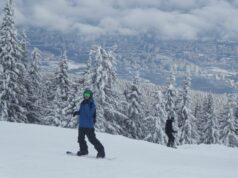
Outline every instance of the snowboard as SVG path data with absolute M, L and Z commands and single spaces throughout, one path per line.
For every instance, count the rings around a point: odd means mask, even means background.
M 114 160 L 117 158 L 111 158 L 107 157 L 103 158 L 97 158 L 94 156 L 88 155 L 78 156 L 77 153 L 69 151 L 66 151 L 66 154 L 70 156 L 76 156 L 82 158 L 88 158 L 100 160 Z

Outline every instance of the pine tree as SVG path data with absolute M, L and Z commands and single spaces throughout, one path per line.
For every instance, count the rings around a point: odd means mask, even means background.
M 30 63 L 28 56 L 27 43 L 28 45 L 28 38 L 25 32 L 23 31 L 20 36 L 20 40 L 19 44 L 20 42 L 21 51 L 22 55 L 21 53 L 22 58 L 22 62 L 25 66 L 25 68 L 28 68 L 28 64 Z
M 194 115 L 194 116 L 198 121 L 201 117 L 202 118 L 203 109 L 202 104 L 203 103 L 197 102 L 196 102 L 193 115 Z
M 237 137 L 238 135 L 238 98 L 236 95 L 235 100 L 236 101 L 235 104 L 236 102 L 234 110 L 235 124 L 235 130 Z
M 63 112 L 66 118 L 63 126 L 68 128 L 76 128 L 78 123 L 78 122 L 77 118 L 73 117 L 72 115 L 75 111 L 79 110 L 79 105 L 82 98 L 81 94 L 79 92 L 78 83 L 74 83 L 72 82 L 70 86 L 72 86 L 71 87 L 68 100 L 66 105 L 64 109 L 63 107 Z
M 61 58 L 55 73 L 52 76 L 48 75 L 44 76 L 43 88 L 44 94 L 42 98 L 44 99 L 44 103 L 48 106 L 45 110 L 46 115 L 45 113 L 44 120 L 43 118 L 45 124 L 65 127 L 68 123 L 67 117 L 69 113 L 65 113 L 67 106 L 68 108 L 71 89 L 70 91 L 71 83 L 68 74 L 68 61 L 67 57 L 66 52 L 64 52 Z
M 55 85 L 56 89 L 54 99 L 54 105 L 55 115 L 54 124 L 57 126 L 65 126 L 67 122 L 67 118 L 64 112 L 64 108 L 68 106 L 69 99 L 70 93 L 70 83 L 68 73 L 68 61 L 67 56 L 65 51 L 59 64 L 59 67 L 55 74 Z
M 216 144 L 220 142 L 219 139 L 219 125 L 217 116 L 215 112 L 215 109 L 214 102 L 212 94 L 209 94 L 205 100 L 203 106 L 204 106 L 203 111 L 203 116 L 201 124 L 202 131 L 201 142 L 207 144 Z
M 83 85 L 84 89 L 89 89 L 93 88 L 93 78 L 94 72 L 92 61 L 93 63 L 93 59 L 92 59 L 94 54 L 93 52 L 95 51 L 91 50 L 88 62 L 87 61 L 87 65 L 86 69 L 83 74 L 83 78 L 84 84 L 83 82 L 84 86 Z
M 6 5 L 4 9 L 4 15 L 2 24 L 0 28 L 0 67 L 1 71 L 0 78 L 0 102 L 1 120 L 6 120 L 14 122 L 27 122 L 27 115 L 26 104 L 27 92 L 25 86 L 25 78 L 26 68 L 24 63 L 22 54 L 23 54 L 21 46 L 17 38 L 15 25 L 14 20 L 14 15 L 13 4 L 11 0 L 9 0 Z
M 113 51 L 107 51 L 101 47 L 99 46 L 93 49 L 92 49 L 90 53 L 91 59 L 94 64 L 92 68 L 93 68 L 93 74 L 89 74 L 89 76 L 92 76 L 92 84 L 94 92 L 94 96 L 96 100 L 97 106 L 97 122 L 96 127 L 98 130 L 105 131 L 111 133 L 117 133 L 118 127 L 117 120 L 116 122 L 115 118 L 117 114 L 115 108 L 117 104 L 117 97 L 114 91 L 114 87 L 116 80 L 116 75 L 115 62 L 116 60 Z
M 192 144 L 196 143 L 198 139 L 198 135 L 196 125 L 196 119 L 193 115 L 191 109 L 191 99 L 190 94 L 191 78 L 188 76 L 186 76 L 183 86 L 183 90 L 180 97 L 181 98 L 180 101 L 178 111 L 178 126 L 180 129 L 180 135 L 179 142 L 182 144 Z
M 235 103 L 233 99 L 233 96 L 228 96 L 229 99 L 224 111 L 221 116 L 220 131 L 220 139 L 223 144 L 227 146 L 236 147 L 238 147 L 238 137 L 236 133 L 237 125 L 235 118 Z
M 70 88 L 70 84 L 68 72 L 68 61 L 67 56 L 65 51 L 64 53 L 61 62 L 59 64 L 59 69 L 56 73 L 56 82 L 58 89 L 57 87 L 57 92 L 58 96 L 63 100 L 61 101 L 67 101 L 69 94 Z
M 155 94 L 155 98 L 156 102 L 153 106 L 153 110 L 154 108 L 152 115 L 154 116 L 150 117 L 150 119 L 151 121 L 147 128 L 149 131 L 149 136 L 148 134 L 145 140 L 150 141 L 156 143 L 163 144 L 163 146 L 166 142 L 166 137 L 165 132 L 163 128 L 165 127 L 165 119 L 167 118 L 167 114 L 165 110 L 165 104 L 164 97 L 161 91 L 157 91 Z
M 138 87 L 139 79 L 139 75 L 137 72 L 136 76 L 135 76 L 132 84 L 128 91 L 125 91 L 125 96 L 128 103 L 128 114 L 129 118 L 126 123 L 128 131 L 128 132 L 132 138 L 141 139 L 143 138 L 143 127 L 142 123 L 143 115 L 143 108 L 142 110 L 143 105 L 142 101 L 141 92 L 140 92 Z
M 47 74 L 43 75 L 45 74 L 43 72 L 42 79 L 42 86 L 41 105 L 44 107 L 42 108 L 41 108 L 43 112 L 42 115 L 41 123 L 45 125 L 54 125 L 55 123 L 55 99 L 56 87 L 55 83 L 54 76 Z
M 204 122 L 207 122 L 205 121 L 204 120 L 204 108 L 203 104 L 205 103 L 204 95 L 200 95 L 202 94 L 196 96 L 193 101 L 197 103 L 195 103 L 194 111 L 194 115 L 196 119 L 196 126 L 199 139 L 198 137 L 198 143 L 201 143 L 202 141 L 204 128 L 203 125 L 204 127 Z
M 101 103 L 105 103 L 107 91 L 112 89 L 116 79 L 115 59 L 115 56 L 114 56 L 112 51 L 107 51 L 101 47 L 99 45 L 96 49 L 92 49 L 90 53 L 91 54 L 90 56 L 94 55 L 95 57 L 95 64 L 93 76 L 93 85 L 96 95 L 97 101 Z
M 175 80 L 175 75 L 172 71 L 168 79 L 167 86 L 165 92 L 165 108 L 167 113 L 167 117 L 174 117 L 175 122 L 174 123 L 174 131 L 175 129 L 178 133 L 175 136 L 175 143 L 178 144 L 179 144 L 178 134 L 179 136 L 181 134 L 179 134 L 178 123 L 177 119 L 176 110 L 177 90 L 175 88 L 176 78 Z
M 33 90 L 36 92 L 37 96 L 40 92 L 41 82 L 42 78 L 40 70 L 40 61 L 42 57 L 41 54 L 40 50 L 36 48 L 34 48 L 34 50 L 32 52 L 32 58 L 31 58 L 32 60 L 30 64 L 29 70 L 29 74 L 31 78 L 33 87 Z
M 168 83 L 165 93 L 165 98 L 166 106 L 165 104 L 166 111 L 168 114 L 168 116 L 172 116 L 174 117 L 176 116 L 175 107 L 176 98 L 177 92 L 175 88 L 174 89 L 175 85 L 175 76 L 173 72 L 171 72 L 169 77 L 168 79 Z
M 42 111 L 42 108 L 46 106 L 42 105 L 41 99 L 43 98 L 42 87 L 42 77 L 40 71 L 40 65 L 41 55 L 39 50 L 35 48 L 34 49 L 32 53 L 31 62 L 28 71 L 28 79 L 29 79 L 27 83 L 28 98 L 27 109 L 28 111 L 28 115 L 27 116 L 30 123 L 41 123 L 41 113 L 45 111 Z

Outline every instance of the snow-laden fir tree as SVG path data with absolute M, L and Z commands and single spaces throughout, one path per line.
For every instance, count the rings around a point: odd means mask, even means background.
M 94 66 L 93 81 L 93 85 L 96 96 L 95 96 L 98 102 L 103 103 L 105 103 L 107 92 L 107 90 L 111 90 L 112 89 L 116 79 L 116 63 L 115 56 L 114 56 L 112 51 L 107 51 L 100 46 L 98 46 L 90 51 L 90 56 L 94 56 L 94 62 L 95 62 Z
M 149 125 L 147 129 L 149 130 L 149 135 L 146 136 L 145 140 L 152 142 L 161 144 L 165 145 L 166 143 L 166 137 L 164 127 L 165 129 L 165 121 L 167 117 L 167 114 L 165 108 L 165 104 L 164 97 L 161 91 L 158 90 L 158 91 L 153 94 L 155 95 L 154 97 L 156 102 L 153 105 L 153 109 L 152 116 L 149 117 L 151 121 L 150 127 Z
M 66 52 L 67 51 L 65 51 L 62 57 L 62 59 L 60 63 L 59 62 L 59 67 L 57 72 L 56 73 L 56 77 L 55 77 L 57 89 L 57 94 L 59 98 L 61 98 L 62 101 L 67 101 L 68 99 L 70 88 L 70 84 L 68 70 L 68 58 Z
M 90 52 L 90 56 L 88 64 L 88 71 L 85 73 L 88 73 L 88 76 L 86 76 L 85 81 L 88 82 L 87 86 L 90 86 L 90 82 L 92 81 L 92 85 L 94 94 L 94 98 L 96 102 L 97 112 L 97 121 L 96 126 L 97 130 L 104 131 L 106 130 L 107 126 L 107 124 L 104 117 L 104 106 L 106 95 L 105 93 L 106 87 L 108 80 L 108 75 L 106 69 L 104 72 L 105 64 L 107 59 L 107 55 L 105 49 L 104 50 L 101 46 L 97 46 L 93 48 L 92 48 Z M 90 66 L 91 61 L 93 65 L 92 74 L 91 74 L 90 68 Z M 91 77 L 91 75 L 92 76 L 92 80 Z
M 193 110 L 193 114 L 196 119 L 196 124 L 195 122 L 196 126 L 198 135 L 198 139 L 197 142 L 200 143 L 201 143 L 201 139 L 203 134 L 203 119 L 204 115 L 203 110 L 204 107 L 203 106 L 205 99 L 204 94 L 197 94 L 199 95 L 195 95 L 192 99 L 194 106 Z
M 191 84 L 191 78 L 188 76 L 186 76 L 183 85 L 183 89 L 179 97 L 180 97 L 177 110 L 177 114 L 178 126 L 180 130 L 180 136 L 179 140 L 180 144 L 193 144 L 197 142 L 198 140 L 198 135 L 196 125 L 196 119 L 192 113 L 191 106 L 190 88 Z
M 235 127 L 236 125 L 235 129 L 237 130 L 235 130 L 237 137 L 238 135 L 238 96 L 236 96 L 235 99 L 236 102 L 235 103 L 234 113 L 235 121 Z
M 42 87 L 41 104 L 43 107 L 44 108 L 41 108 L 43 112 L 42 115 L 41 123 L 45 125 L 54 125 L 55 115 L 55 99 L 54 101 L 56 90 L 54 76 L 54 75 L 47 73 L 46 74 L 42 73 L 42 84 L 41 82 Z
M 220 143 L 219 138 L 219 126 L 218 117 L 215 110 L 214 101 L 213 97 L 211 93 L 209 93 L 205 100 L 203 104 L 203 114 L 202 118 L 200 122 L 200 129 L 202 134 L 201 135 L 201 143 L 210 144 L 215 144 Z
M 171 72 L 167 82 L 167 86 L 165 92 L 165 104 L 166 102 L 165 107 L 166 111 L 169 117 L 171 116 L 175 117 L 176 116 L 175 107 L 176 100 L 177 94 L 177 92 L 175 88 L 176 79 L 175 78 L 175 74 L 172 72 Z
M 42 104 L 43 92 L 42 85 L 42 78 L 40 68 L 40 63 L 41 57 L 40 50 L 36 48 L 34 48 L 31 55 L 31 61 L 28 70 L 28 75 L 27 77 L 28 81 L 26 86 L 27 86 L 28 95 L 27 108 L 28 112 L 27 116 L 30 123 L 41 123 L 41 115 L 43 111 L 41 110 L 46 106 Z
M 83 74 L 83 88 L 86 89 L 92 89 L 93 87 L 93 79 L 94 71 L 92 61 L 93 63 L 93 58 L 95 53 L 93 52 L 96 52 L 92 50 L 91 49 L 90 54 L 86 67 L 86 69 Z
M 36 48 L 34 48 L 32 52 L 31 58 L 31 62 L 29 68 L 29 73 L 32 83 L 32 87 L 34 91 L 35 93 L 36 91 L 36 96 L 38 96 L 39 98 L 40 94 L 41 90 L 40 91 L 42 79 L 40 67 L 40 62 L 42 57 L 41 54 L 40 50 Z
M 53 91 L 53 101 L 54 105 L 53 110 L 54 110 L 52 119 L 51 122 L 50 120 L 51 124 L 58 126 L 65 126 L 65 125 L 67 122 L 67 118 L 64 112 L 64 108 L 68 106 L 69 97 L 70 93 L 70 83 L 68 73 L 68 61 L 67 56 L 65 51 L 60 62 L 59 61 L 59 65 L 54 77 L 53 83 L 55 91 Z
M 136 74 L 134 77 L 133 82 L 129 89 L 124 92 L 126 99 L 128 103 L 128 117 L 129 117 L 125 124 L 126 124 L 127 129 L 130 137 L 138 139 L 142 139 L 144 137 L 143 128 L 143 118 L 144 120 L 143 106 L 142 95 L 139 89 L 139 72 L 136 72 Z
M 94 93 L 94 98 L 96 99 L 97 111 L 97 120 L 96 127 L 98 130 L 105 131 L 111 133 L 117 133 L 120 126 L 120 125 L 117 124 L 117 112 L 115 108 L 118 104 L 117 105 L 118 100 L 114 90 L 114 86 L 116 81 L 116 60 L 115 56 L 113 52 L 109 50 L 107 51 L 100 46 L 98 46 L 93 49 L 92 49 L 90 53 L 91 59 L 93 63 L 93 72 L 92 76 L 89 72 L 90 77 L 91 75 L 92 77 L 92 82 Z
M 229 97 L 228 95 L 228 102 L 221 116 L 220 121 L 220 139 L 221 143 L 227 146 L 234 147 L 238 147 L 238 137 L 236 133 L 237 125 L 235 115 L 235 105 L 234 96 L 230 95 Z
M 178 144 L 179 144 L 179 139 L 178 139 L 179 132 L 177 118 L 176 109 L 177 95 L 177 91 L 175 87 L 176 81 L 175 75 L 173 71 L 171 71 L 169 76 L 168 79 L 166 88 L 164 92 L 165 100 L 165 108 L 167 113 L 167 117 L 174 117 L 175 122 L 173 123 L 174 129 L 175 130 L 178 132 L 178 134 L 174 135 L 175 137 L 175 143 Z
M 21 51 L 22 55 L 21 53 L 22 59 L 22 63 L 25 65 L 25 69 L 26 68 L 30 67 L 28 65 L 30 61 L 29 62 L 28 53 L 27 45 L 28 43 L 28 38 L 24 30 L 20 35 L 20 41 Z
M 78 86 L 79 84 L 75 82 L 71 82 L 71 87 L 68 100 L 66 106 L 63 110 L 64 114 L 66 118 L 63 126 L 69 128 L 76 128 L 78 123 L 78 122 L 77 118 L 72 116 L 72 114 L 73 112 L 78 110 L 79 108 L 80 102 L 82 99 L 82 95 L 80 91 Z
M 201 117 L 202 119 L 203 111 L 202 102 L 198 101 L 195 103 L 194 111 L 193 114 L 196 119 L 199 120 Z
M 23 59 L 22 53 L 22 48 L 17 38 L 16 30 L 14 20 L 14 15 L 13 4 L 11 0 L 9 0 L 6 5 L 3 12 L 3 20 L 0 29 L 0 67 L 1 71 L 0 76 L 0 110 L 1 120 L 6 120 L 16 122 L 27 122 L 27 113 L 26 106 L 27 92 L 25 86 L 25 78 L 26 68 L 22 59 Z

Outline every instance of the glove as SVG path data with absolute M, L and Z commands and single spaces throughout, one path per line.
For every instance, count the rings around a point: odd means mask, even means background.
M 74 116 L 78 115 L 78 111 L 76 111 L 73 113 L 73 117 L 76 117 Z

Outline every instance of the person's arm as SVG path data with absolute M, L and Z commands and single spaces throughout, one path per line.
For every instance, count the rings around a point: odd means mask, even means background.
M 78 111 L 76 111 L 73 113 L 73 117 L 77 116 L 75 115 L 80 115 L 80 112 Z
M 177 133 L 177 131 L 172 128 L 172 132 L 174 133 Z
M 93 118 L 94 125 L 96 122 L 96 106 L 94 102 L 92 104 L 91 102 L 90 108 Z
M 173 133 L 177 133 L 177 131 L 175 129 L 174 131 L 173 122 L 171 122 L 171 132 Z

